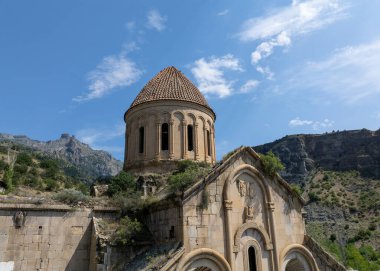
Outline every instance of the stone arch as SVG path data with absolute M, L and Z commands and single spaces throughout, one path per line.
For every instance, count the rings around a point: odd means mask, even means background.
M 245 173 L 257 179 L 258 179 L 258 183 L 263 192 L 265 202 L 272 202 L 272 198 L 269 190 L 267 186 L 264 185 L 264 176 L 254 167 L 248 164 L 243 164 L 236 168 L 228 177 L 224 185 L 223 192 L 223 196 L 224 200 L 230 200 L 230 194 L 231 184 L 241 175 Z
M 282 252 L 280 258 L 281 267 L 280 271 L 317 271 L 319 270 L 316 263 L 314 258 L 309 250 L 303 246 L 298 244 L 294 244 L 286 247 Z
M 223 256 L 218 252 L 214 250 L 207 248 L 201 248 L 193 251 L 188 254 L 183 258 L 181 260 L 177 266 L 176 271 L 183 271 L 206 270 L 210 269 L 213 271 L 232 271 L 228 263 Z
M 243 233 L 248 229 L 253 229 L 259 232 L 262 237 L 264 240 L 264 245 L 266 250 L 271 250 L 273 249 L 273 245 L 267 232 L 263 227 L 253 222 L 249 222 L 240 226 L 235 235 L 234 244 L 234 252 L 236 253 L 240 251 L 240 247 L 239 244 Z
M 161 123 L 165 123 L 163 122 L 169 123 L 169 122 L 172 117 L 171 113 L 166 111 L 164 111 L 160 113 L 160 117 L 159 120 Z
M 256 254 L 256 263 L 257 271 L 262 271 L 262 259 L 261 261 L 262 256 L 260 244 L 255 240 L 249 240 L 245 245 L 244 249 L 245 253 L 245 254 L 243 257 L 243 261 L 245 268 L 245 270 L 249 270 L 249 260 L 248 251 L 249 247 L 254 247 Z
M 192 113 L 188 113 L 187 116 L 188 117 L 190 121 L 188 122 L 191 124 L 195 124 L 197 117 Z

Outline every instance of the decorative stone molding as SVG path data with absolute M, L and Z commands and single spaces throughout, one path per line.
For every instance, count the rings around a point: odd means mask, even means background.
M 301 259 L 306 261 L 306 264 L 303 265 L 309 265 L 309 268 L 306 267 L 305 271 L 319 271 L 318 267 L 312 254 L 307 248 L 299 244 L 292 244 L 294 245 L 290 245 L 283 249 L 280 255 L 280 264 L 281 268 L 280 269 L 281 271 L 285 271 L 287 265 L 291 260 L 296 259 Z M 300 257 L 296 255 L 300 255 L 302 257 Z
M 201 260 L 211 261 L 212 263 L 218 267 L 218 270 L 214 270 L 217 271 L 231 271 L 231 268 L 229 264 L 226 260 L 223 255 L 216 251 L 208 248 L 201 248 L 192 251 L 189 253 L 183 258 L 182 258 L 177 266 L 176 271 L 187 271 L 190 265 L 195 262 Z
M 235 235 L 234 244 L 234 251 L 235 253 L 239 252 L 240 248 L 239 246 L 242 235 L 247 229 L 253 229 L 259 232 L 263 238 L 264 240 L 264 245 L 266 250 L 271 250 L 273 249 L 273 245 L 267 232 L 263 227 L 253 222 L 248 222 L 240 226 Z M 235 251 L 235 247 L 237 248 Z
M 247 192 L 247 183 L 242 180 L 239 179 L 237 182 L 238 182 L 238 189 L 241 197 L 242 197 L 246 196 Z
M 249 265 L 249 259 L 248 250 L 251 246 L 252 247 L 255 249 L 255 253 L 256 259 L 255 257 L 257 271 L 262 271 L 262 254 L 260 244 L 255 240 L 248 240 L 246 244 L 244 246 L 243 263 L 244 263 L 245 270 L 250 270 Z
M 254 210 L 252 206 L 249 206 L 245 207 L 245 221 L 246 223 L 251 221 L 253 220 Z
M 229 200 L 224 200 L 224 206 L 226 210 L 232 210 L 233 201 Z

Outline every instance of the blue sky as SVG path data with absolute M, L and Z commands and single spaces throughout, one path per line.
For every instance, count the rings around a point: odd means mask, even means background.
M 123 160 L 124 136 L 123 114 L 146 82 L 163 68 L 173 65 L 179 69 L 199 87 L 216 113 L 216 140 L 218 157 L 241 145 L 256 145 L 266 143 L 289 134 L 302 133 L 323 133 L 327 131 L 367 128 L 374 130 L 380 127 L 380 1 L 308 0 L 279 1 L 267 0 L 245 1 L 210 0 L 178 1 L 50 1 L 12 1 L 0 0 L 0 132 L 26 135 L 37 140 L 50 140 L 58 138 L 62 133 L 70 133 L 95 148 L 107 150 L 119 159 Z

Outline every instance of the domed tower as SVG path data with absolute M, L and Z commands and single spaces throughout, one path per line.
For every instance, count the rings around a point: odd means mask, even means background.
M 185 159 L 205 162 L 214 164 L 216 159 L 215 150 L 215 142 L 214 123 L 216 116 L 204 97 L 194 84 L 181 72 L 174 67 L 169 67 L 162 70 L 145 85 L 124 115 L 126 126 L 124 170 L 139 168 L 143 166 L 158 165 L 159 160 L 164 164 L 169 164 L 173 161 Z

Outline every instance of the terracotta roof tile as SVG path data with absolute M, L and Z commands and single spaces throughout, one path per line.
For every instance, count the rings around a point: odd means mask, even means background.
M 198 104 L 206 107 L 212 111 L 205 98 L 194 84 L 181 72 L 174 67 L 170 66 L 162 70 L 147 83 L 140 92 L 132 103 L 129 109 L 143 103 L 154 101 L 163 100 L 177 100 L 190 102 Z

